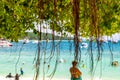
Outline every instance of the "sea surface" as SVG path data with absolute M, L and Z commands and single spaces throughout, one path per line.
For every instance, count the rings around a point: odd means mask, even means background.
M 13 46 L 11 47 L 0 47 L 0 76 L 5 76 L 9 73 L 11 72 L 13 76 L 16 73 L 20 74 L 20 68 L 22 68 L 24 72 L 24 77 L 34 77 L 36 71 L 36 67 L 35 63 L 37 58 L 38 49 L 38 45 L 40 48 L 40 77 L 50 77 L 54 74 L 53 78 L 64 78 L 68 80 L 70 80 L 70 75 L 69 68 L 72 66 L 71 63 L 74 59 L 74 43 L 73 41 L 63 40 L 64 41 L 57 40 L 53 42 L 54 41 L 47 41 L 49 42 L 43 41 L 41 41 L 39 46 L 38 43 L 36 41 L 32 40 L 25 44 L 22 44 L 25 42 L 21 41 L 17 42 L 12 42 Z M 89 46 L 87 47 L 83 47 L 81 42 L 80 44 L 80 48 L 79 57 L 81 57 L 81 61 L 79 63 L 78 67 L 81 71 L 83 80 L 90 80 L 91 76 L 92 75 L 93 78 L 99 78 L 102 80 L 120 80 L 120 64 L 119 66 L 120 60 L 120 42 L 116 43 L 109 42 L 105 42 L 101 44 L 100 51 L 101 56 L 99 60 L 99 62 L 97 58 L 98 50 L 96 42 L 93 42 L 92 45 L 92 50 L 94 62 L 94 66 L 93 75 L 91 74 L 91 60 L 90 46 L 89 42 L 86 41 L 82 43 L 85 43 Z M 118 66 L 111 66 L 111 62 L 114 61 L 118 61 Z M 111 57 L 112 55 L 113 53 L 113 57 Z

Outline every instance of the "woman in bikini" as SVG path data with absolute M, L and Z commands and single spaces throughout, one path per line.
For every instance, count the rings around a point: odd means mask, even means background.
M 82 72 L 76 67 L 77 63 L 78 62 L 74 61 L 72 63 L 72 67 L 70 69 L 71 76 L 71 80 L 82 80 L 81 76 L 82 74 Z

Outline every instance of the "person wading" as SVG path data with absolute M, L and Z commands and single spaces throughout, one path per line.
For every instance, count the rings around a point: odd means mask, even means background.
M 82 80 L 82 76 L 81 78 L 82 72 L 76 67 L 77 63 L 78 62 L 74 61 L 72 63 L 72 67 L 70 68 L 71 80 Z

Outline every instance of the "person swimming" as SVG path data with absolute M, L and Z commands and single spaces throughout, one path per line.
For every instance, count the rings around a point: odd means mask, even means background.
M 6 77 L 7 78 L 13 78 L 13 77 L 10 72 Z

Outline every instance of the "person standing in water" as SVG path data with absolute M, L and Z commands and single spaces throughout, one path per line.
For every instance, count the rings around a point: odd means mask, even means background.
M 21 67 L 20 69 L 20 75 L 23 75 L 24 73 L 23 69 Z
M 19 80 L 20 75 L 16 74 L 15 76 L 15 80 Z
M 81 78 L 82 72 L 76 67 L 77 63 L 78 62 L 74 61 L 72 63 L 72 67 L 70 68 L 71 80 L 82 80 L 82 76 Z

